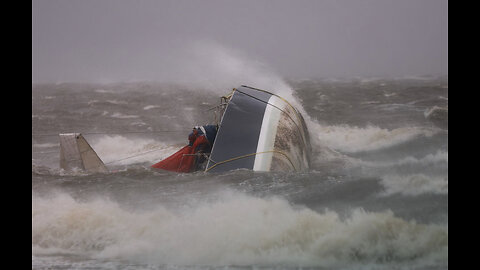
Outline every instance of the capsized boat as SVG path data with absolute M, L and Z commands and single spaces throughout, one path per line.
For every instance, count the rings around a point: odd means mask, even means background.
M 214 124 L 194 127 L 188 137 L 189 143 L 172 155 L 150 167 L 177 172 L 192 172 L 196 171 L 215 172 L 221 172 L 238 169 L 247 169 L 255 171 L 301 171 L 309 169 L 310 163 L 311 149 L 307 127 L 301 113 L 285 99 L 268 91 L 243 85 L 235 89 L 228 95 L 222 97 L 219 105 L 213 108 L 216 116 Z M 80 133 L 59 134 L 60 142 L 60 168 L 69 171 L 81 170 L 89 172 L 108 172 L 107 167 Z
M 232 93 L 221 98 L 221 104 L 215 108 L 221 117 L 219 124 L 194 127 L 189 136 L 189 144 L 184 147 L 169 157 L 153 165 L 151 167 L 178 172 L 189 172 L 203 170 L 207 172 L 222 172 L 237 169 L 249 169 L 255 171 L 301 171 L 309 169 L 310 165 L 311 148 L 307 126 L 300 112 L 285 99 L 268 91 L 243 85 L 241 87 L 233 89 Z

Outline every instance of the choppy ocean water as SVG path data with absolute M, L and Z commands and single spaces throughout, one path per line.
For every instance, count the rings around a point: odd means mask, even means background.
M 87 84 L 64 83 L 32 85 L 32 269 L 290 269 L 305 268 L 330 269 L 448 269 L 448 79 L 442 78 L 365 79 L 356 78 L 340 80 L 288 80 L 288 89 L 280 89 L 277 93 L 293 101 L 302 111 L 309 129 L 313 148 L 313 163 L 310 171 L 291 173 L 256 173 L 243 169 L 219 174 L 205 173 L 179 174 L 156 170 L 149 167 L 186 144 L 192 126 L 210 123 L 214 116 L 207 110 L 216 105 L 221 95 L 229 93 L 230 89 L 216 89 L 147 82 L 137 83 Z M 58 133 L 81 132 L 111 171 L 107 174 L 69 173 L 59 169 Z

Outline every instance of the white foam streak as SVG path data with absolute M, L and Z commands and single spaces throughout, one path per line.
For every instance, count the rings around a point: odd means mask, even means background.
M 448 194 L 448 177 L 441 177 L 429 176 L 422 174 L 415 174 L 406 176 L 396 175 L 387 175 L 382 178 L 382 184 L 385 188 L 383 195 L 389 195 L 397 193 L 407 195 L 418 195 L 427 193 L 440 194 Z
M 406 262 L 448 264 L 448 227 L 439 225 L 423 225 L 395 217 L 392 212 L 370 213 L 356 208 L 348 219 L 342 221 L 334 211 L 318 213 L 306 208 L 292 207 L 287 201 L 277 198 L 260 199 L 233 192 L 227 192 L 214 201 L 199 203 L 194 207 L 181 211 L 174 211 L 159 205 L 148 211 L 125 210 L 115 203 L 104 199 L 96 199 L 85 202 L 78 202 L 68 195 L 60 194 L 50 198 L 32 198 L 32 250 L 34 255 L 56 251 L 93 256 L 99 258 L 115 258 L 142 263 L 188 265 L 279 265 L 304 266 L 338 266 L 362 263 Z
M 420 127 L 403 127 L 390 130 L 371 125 L 364 127 L 360 127 L 344 125 L 323 125 L 310 120 L 309 126 L 312 139 L 318 143 L 316 144 L 324 145 L 339 151 L 350 153 L 365 151 L 373 151 L 403 143 L 419 136 L 433 136 L 437 131 L 432 129 Z
M 160 108 L 160 106 L 156 105 L 147 105 L 146 107 L 145 105 L 143 109 L 146 110 L 150 110 L 156 108 Z
M 57 147 L 60 145 L 57 143 L 43 143 L 39 144 L 33 144 L 33 147 L 38 148 L 48 148 Z
M 139 116 L 137 115 L 126 115 L 119 112 L 116 112 L 111 115 L 112 118 L 127 119 L 139 118 Z
M 345 156 L 345 159 L 353 166 L 362 166 L 368 168 L 388 168 L 404 166 L 415 166 L 430 167 L 436 165 L 443 165 L 448 164 L 448 152 L 439 150 L 436 153 L 430 154 L 420 158 L 409 156 L 398 160 L 390 161 L 365 161 L 360 159 L 356 159 L 351 157 Z
M 439 150 L 437 152 L 433 154 L 429 154 L 422 158 L 408 157 L 399 161 L 397 164 L 412 164 L 419 163 L 428 165 L 431 164 L 439 163 L 443 162 L 448 163 L 448 152 Z

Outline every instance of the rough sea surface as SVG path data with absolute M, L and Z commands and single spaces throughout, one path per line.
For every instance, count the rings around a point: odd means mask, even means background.
M 419 77 L 415 78 L 387 79 L 371 78 L 296 80 L 286 82 L 287 88 L 279 90 L 263 87 L 292 101 L 302 112 L 309 128 L 313 149 L 313 162 L 310 170 L 303 172 L 281 173 L 261 173 L 242 169 L 219 174 L 199 172 L 188 174 L 180 174 L 149 168 L 155 163 L 172 154 L 187 143 L 187 137 L 193 126 L 211 123 L 214 117 L 210 109 L 235 87 L 218 89 L 149 82 L 97 84 L 65 83 L 32 85 L 32 269 L 329 269 L 448 269 L 448 79 L 444 77 Z M 59 168 L 59 133 L 81 132 L 109 169 L 110 173 L 65 172 Z

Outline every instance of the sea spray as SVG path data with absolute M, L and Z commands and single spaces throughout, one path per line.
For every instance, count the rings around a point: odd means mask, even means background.
M 330 266 L 348 265 L 356 263 L 411 263 L 416 262 L 445 264 L 447 260 L 448 234 L 447 227 L 440 225 L 425 225 L 395 217 L 391 211 L 379 212 L 368 212 L 361 209 L 354 209 L 349 217 L 342 220 L 337 213 L 327 210 L 321 213 L 302 207 L 289 204 L 286 200 L 277 197 L 259 198 L 232 191 L 225 191 L 214 200 L 205 200 L 190 208 L 179 210 L 169 209 L 161 205 L 149 210 L 126 210 L 114 202 L 102 197 L 79 201 L 62 192 L 48 198 L 32 197 L 32 248 L 35 253 L 69 253 L 92 256 L 105 259 L 126 259 L 145 263 L 187 265 L 253 265 Z
M 280 76 L 271 71 L 273 69 L 259 59 L 253 59 L 242 51 L 226 46 L 214 41 L 208 40 L 194 41 L 182 48 L 182 56 L 177 61 L 186 63 L 181 65 L 187 76 L 188 80 L 182 80 L 182 84 L 184 84 L 198 88 L 203 88 L 221 94 L 225 94 L 225 92 L 241 85 L 246 85 L 271 91 L 278 91 L 278 94 L 287 93 L 291 89 Z
M 287 81 L 293 88 L 292 95 L 303 102 L 296 108 L 309 112 L 304 116 L 311 133 L 315 161 L 310 171 L 298 173 L 257 173 L 238 169 L 222 174 L 209 173 L 175 174 L 150 169 L 149 165 L 168 155 L 169 147 L 174 151 L 185 144 L 192 125 L 205 124 L 209 116 L 206 110 L 214 105 L 225 92 L 223 87 L 218 91 L 158 83 L 119 83 L 112 85 L 72 84 L 32 85 L 32 133 L 55 135 L 32 138 L 32 269 L 94 268 L 98 269 L 129 268 L 157 269 L 247 267 L 273 266 L 279 269 L 295 269 L 301 266 L 317 266 L 332 269 L 443 269 L 448 267 L 448 131 L 435 128 L 423 114 L 426 108 L 445 105 L 438 95 L 447 96 L 446 90 L 428 83 L 427 87 L 418 87 L 404 95 L 402 90 L 410 87 L 409 82 L 399 81 L 381 86 L 373 82 L 360 89 L 344 83 L 331 82 L 332 93 L 326 92 L 321 83 L 308 85 Z M 58 171 L 58 153 L 51 153 L 58 149 L 58 133 L 67 131 L 107 133 L 86 135 L 89 142 L 106 161 L 113 161 L 152 150 L 151 157 L 138 156 L 110 164 L 121 167 L 106 174 L 66 174 Z M 389 113 L 382 109 L 390 103 L 411 104 Z M 114 112 L 140 116 L 136 118 L 111 118 Z M 321 104 L 314 98 L 325 94 L 329 99 Z M 433 96 L 428 102 L 410 103 Z M 144 134 L 138 132 L 164 131 L 169 132 Z M 266 90 L 275 91 L 268 86 L 261 87 Z

